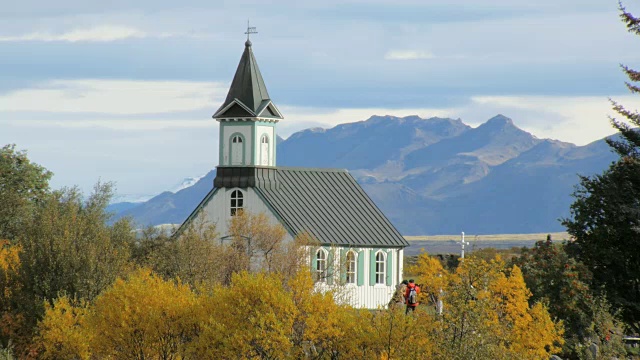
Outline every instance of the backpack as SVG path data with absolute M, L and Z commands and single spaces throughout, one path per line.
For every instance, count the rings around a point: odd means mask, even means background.
M 407 303 L 410 305 L 418 304 L 417 303 L 417 296 L 416 287 L 412 287 L 410 290 L 409 295 L 407 299 Z

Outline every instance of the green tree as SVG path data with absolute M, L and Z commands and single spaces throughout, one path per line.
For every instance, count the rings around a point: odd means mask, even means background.
M 620 329 L 616 315 L 609 312 L 610 307 L 602 297 L 594 296 L 589 286 L 592 276 L 586 266 L 568 255 L 566 251 L 566 244 L 554 244 L 549 236 L 546 241 L 538 241 L 533 248 L 523 248 L 520 257 L 512 259 L 511 263 L 521 268 L 526 283 L 532 294 L 530 303 L 541 302 L 547 304 L 551 317 L 564 321 L 565 329 L 565 341 L 562 357 L 570 359 L 581 358 L 592 341 L 599 343 L 603 354 L 606 348 L 609 354 L 613 356 L 615 351 L 621 348 L 612 345 L 622 341 L 621 331 L 613 331 Z M 623 351 L 616 355 L 624 355 Z
M 24 225 L 28 223 L 34 206 L 43 201 L 49 191 L 49 183 L 52 173 L 41 166 L 32 162 L 28 159 L 26 151 L 16 151 L 14 144 L 0 147 L 0 239 L 6 239 L 13 240 L 17 237 Z
M 612 101 L 614 110 L 620 115 L 620 119 L 611 117 L 612 126 L 620 131 L 620 136 L 608 140 L 609 145 L 620 155 L 620 159 L 614 163 L 602 174 L 589 177 L 581 177 L 580 182 L 573 194 L 575 201 L 571 206 L 571 217 L 561 221 L 574 240 L 568 245 L 568 251 L 591 270 L 593 274 L 592 288 L 598 292 L 601 288 L 614 309 L 620 309 L 624 320 L 628 324 L 640 323 L 640 253 L 636 250 L 640 236 L 640 133 L 634 128 L 640 126 L 640 113 L 626 109 L 621 105 Z M 640 73 L 622 64 L 622 69 L 628 78 L 627 87 L 633 94 L 640 93 Z M 626 25 L 629 32 L 640 36 L 640 21 L 620 6 L 621 18 Z
M 130 268 L 129 244 L 133 241 L 134 234 L 128 220 L 120 220 L 111 225 L 106 225 L 111 215 L 105 210 L 112 195 L 112 184 L 96 184 L 94 192 L 85 200 L 77 189 L 67 189 L 54 192 L 35 214 L 32 222 L 27 225 L 20 240 L 21 247 L 19 276 L 22 285 L 21 302 L 25 316 L 29 317 L 31 325 L 43 315 L 45 301 L 50 303 L 60 295 L 66 295 L 73 299 L 92 300 Z

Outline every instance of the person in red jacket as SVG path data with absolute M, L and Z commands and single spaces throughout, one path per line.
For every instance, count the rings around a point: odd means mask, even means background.
M 406 315 L 410 311 L 414 312 L 419 303 L 418 300 L 418 295 L 420 292 L 420 287 L 415 284 L 413 279 L 410 279 L 406 290 L 404 296 L 406 305 L 406 309 L 405 313 Z

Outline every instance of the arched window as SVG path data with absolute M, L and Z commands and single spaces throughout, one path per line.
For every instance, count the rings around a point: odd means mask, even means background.
M 326 282 L 327 259 L 327 254 L 325 250 L 319 249 L 316 253 L 315 281 L 320 282 Z
M 242 210 L 243 208 L 243 193 L 239 190 L 234 190 L 231 195 L 230 206 L 230 214 L 231 216 L 235 216 L 239 214 Z
M 261 137 L 261 159 L 260 164 L 268 166 L 269 164 L 269 139 L 266 134 Z
M 231 165 L 243 165 L 244 161 L 244 147 L 243 140 L 242 136 L 237 134 L 232 136 L 231 141 Z
M 356 282 L 356 255 L 354 251 L 348 251 L 346 257 L 346 283 L 349 284 L 355 284 Z
M 384 252 L 380 251 L 376 253 L 375 261 L 376 259 L 375 268 L 376 280 L 376 284 L 385 284 L 385 257 Z

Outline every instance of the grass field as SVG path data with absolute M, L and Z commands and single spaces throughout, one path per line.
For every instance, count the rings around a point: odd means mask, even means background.
M 569 234 L 565 232 L 556 232 L 554 233 L 541 233 L 519 234 L 493 234 L 485 235 L 465 234 L 465 241 L 516 241 L 533 241 L 546 240 L 547 235 L 551 235 L 553 241 L 569 240 Z M 454 235 L 435 235 L 413 236 L 403 236 L 408 241 L 450 241 L 452 240 L 459 241 L 461 236 L 459 233 Z
M 485 248 L 506 249 L 526 247 L 533 247 L 537 241 L 546 240 L 548 234 L 550 234 L 554 242 L 559 242 L 569 239 L 569 235 L 565 232 L 558 232 L 554 233 L 511 234 L 499 234 L 483 235 L 465 234 L 465 241 L 470 243 L 465 247 L 466 253 L 471 253 L 476 250 Z M 460 253 L 461 248 L 459 242 L 461 237 L 459 233 L 455 235 L 410 236 L 405 236 L 405 239 L 409 242 L 409 246 L 405 250 L 405 255 L 416 255 L 423 251 L 433 254 L 447 254 Z

